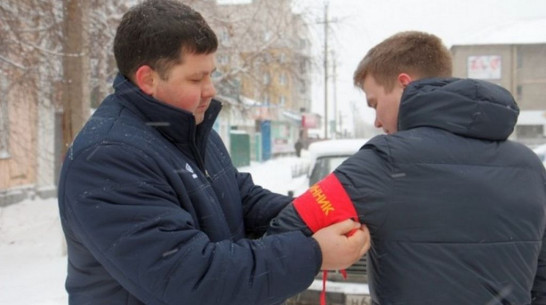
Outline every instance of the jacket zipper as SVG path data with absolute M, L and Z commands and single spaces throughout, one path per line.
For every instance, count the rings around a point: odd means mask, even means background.
M 204 160 L 201 155 L 195 144 L 196 143 L 192 143 L 191 148 L 195 157 L 195 159 L 197 163 L 200 170 L 204 173 L 206 177 L 209 182 L 212 182 L 211 178 L 208 172 L 205 167 L 204 162 Z

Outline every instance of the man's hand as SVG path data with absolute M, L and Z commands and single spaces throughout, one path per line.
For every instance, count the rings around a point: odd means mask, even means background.
M 349 219 L 342 222 L 337 223 L 319 230 L 311 237 L 316 239 L 320 246 L 322 253 L 322 270 L 333 270 L 344 269 L 350 266 L 362 257 L 370 249 L 370 233 L 366 226 L 360 224 Z

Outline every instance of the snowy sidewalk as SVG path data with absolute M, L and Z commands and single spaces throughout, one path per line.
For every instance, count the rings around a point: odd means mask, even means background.
M 55 198 L 44 200 L 30 200 L 0 208 L 0 305 L 68 305 L 64 284 L 66 272 L 66 258 L 63 254 L 63 237 L 58 215 L 57 200 Z

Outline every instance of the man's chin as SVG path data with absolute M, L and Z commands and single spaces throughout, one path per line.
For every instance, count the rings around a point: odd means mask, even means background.
M 194 114 L 194 116 L 196 124 L 197 125 L 201 124 L 204 120 L 204 114 Z

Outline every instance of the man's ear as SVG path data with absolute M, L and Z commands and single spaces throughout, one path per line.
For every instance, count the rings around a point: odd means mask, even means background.
M 402 73 L 398 75 L 398 81 L 400 85 L 404 88 L 406 88 L 413 80 L 411 76 L 409 74 L 405 73 Z
M 145 93 L 149 95 L 153 95 L 155 91 L 156 79 L 157 76 L 155 71 L 148 65 L 144 65 L 139 67 L 135 73 L 135 81 L 137 86 Z

